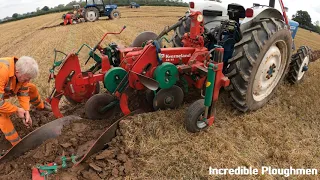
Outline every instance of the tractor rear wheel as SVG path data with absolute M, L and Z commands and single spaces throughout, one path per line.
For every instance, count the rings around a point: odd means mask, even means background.
M 226 76 L 230 79 L 230 86 L 227 88 L 233 101 L 232 104 L 239 110 L 243 112 L 259 109 L 269 101 L 283 79 L 288 69 L 291 57 L 292 39 L 290 32 L 286 25 L 283 21 L 272 18 L 267 19 L 263 19 L 254 23 L 252 27 L 243 31 L 243 37 L 241 41 L 236 44 L 233 58 L 229 59 Z
M 307 46 L 301 46 L 297 51 L 297 53 L 292 56 L 288 74 L 287 79 L 291 84 L 297 84 L 302 82 L 303 80 L 304 75 L 307 69 L 310 62 L 311 57 L 310 57 L 312 53 L 310 48 Z
M 173 47 L 183 47 L 182 41 L 182 37 L 183 37 L 185 33 L 190 32 L 191 22 L 191 18 L 189 17 L 184 21 L 183 21 L 181 25 L 174 30 L 173 41 Z
M 86 116 L 90 119 L 96 120 L 101 119 L 107 119 L 113 116 L 115 112 L 114 109 L 117 104 L 116 105 L 115 100 L 113 96 L 109 94 L 104 93 L 102 94 L 97 94 L 91 97 L 85 104 L 85 112 Z
M 85 21 L 93 22 L 99 19 L 100 15 L 100 14 L 97 8 L 93 7 L 90 7 L 85 9 L 85 13 L 84 17 Z
M 113 20 L 114 19 L 119 19 L 121 16 L 121 14 L 119 10 L 115 9 L 113 9 L 110 14 L 109 17 L 109 18 Z

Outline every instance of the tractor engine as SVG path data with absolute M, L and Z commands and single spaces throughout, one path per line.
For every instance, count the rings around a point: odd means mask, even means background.
M 189 7 L 190 7 L 189 11 L 200 11 L 203 15 L 204 20 L 203 23 L 204 29 L 205 29 L 203 34 L 204 38 L 205 46 L 210 51 L 216 47 L 224 47 L 224 66 L 227 67 L 227 60 L 232 57 L 232 53 L 234 49 L 235 44 L 241 40 L 240 22 L 245 16 L 246 11 L 243 6 L 235 3 L 228 4 L 227 8 L 224 7 L 220 1 L 208 1 L 189 1 Z M 175 26 L 175 32 L 172 38 L 174 47 L 183 47 L 184 45 L 182 39 L 184 34 L 190 32 L 191 22 L 190 18 L 186 17 L 180 20 L 178 26 Z M 190 14 L 187 11 L 187 16 Z
M 216 27 L 209 29 L 210 30 L 206 29 L 203 35 L 206 43 L 205 46 L 206 47 L 210 50 L 220 46 L 224 48 L 224 58 L 223 56 L 224 66 L 228 65 L 227 61 L 232 57 L 232 54 L 234 49 L 234 45 L 242 39 L 242 35 L 241 33 L 239 24 L 236 21 L 232 20 L 225 20 L 227 21 L 222 21 L 220 25 Z

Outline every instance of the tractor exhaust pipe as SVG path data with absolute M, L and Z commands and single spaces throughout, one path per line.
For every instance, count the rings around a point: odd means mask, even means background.
M 269 2 L 269 6 L 273 8 L 275 7 L 275 0 L 270 0 Z

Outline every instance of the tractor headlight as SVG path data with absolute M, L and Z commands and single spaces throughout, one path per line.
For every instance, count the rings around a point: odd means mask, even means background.
M 197 17 L 197 21 L 200 22 L 204 21 L 203 20 L 203 15 L 198 15 Z

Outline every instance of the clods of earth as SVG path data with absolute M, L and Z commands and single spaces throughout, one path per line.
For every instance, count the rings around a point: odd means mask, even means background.
M 32 169 L 39 165 L 45 165 L 54 162 L 61 166 L 62 162 L 62 157 L 66 157 L 69 159 L 73 156 L 80 157 L 86 153 L 96 140 L 104 131 L 108 127 L 118 118 L 123 114 L 118 113 L 107 120 L 93 120 L 85 119 L 83 108 L 85 104 L 80 104 L 71 108 L 65 107 L 64 112 L 65 116 L 70 115 L 76 115 L 82 117 L 82 119 L 74 120 L 68 125 L 63 127 L 61 135 L 53 139 L 49 139 L 36 148 L 27 152 L 18 158 L 8 162 L 0 164 L 0 175 L 1 179 L 32 179 Z M 57 172 L 48 176 L 54 179 L 110 179 L 125 176 L 131 173 L 133 166 L 133 160 L 137 153 L 134 149 L 127 149 L 124 137 L 130 135 L 125 133 L 125 128 L 116 131 L 117 135 L 111 142 L 107 144 L 105 149 L 91 156 L 84 162 L 75 167 L 71 168 L 74 164 L 69 160 L 67 161 L 67 168 L 63 168 L 59 167 Z M 23 137 L 39 127 L 55 119 L 52 112 L 31 111 L 31 117 L 33 121 L 33 128 L 28 130 L 20 120 L 14 114 L 12 120 L 16 129 L 19 133 L 20 137 Z M 1 133 L 0 140 L 1 150 L 9 149 L 10 145 Z M 128 107 L 138 107 L 135 104 L 141 101 L 131 101 L 134 103 Z M 128 117 L 119 124 L 129 120 L 134 117 Z

